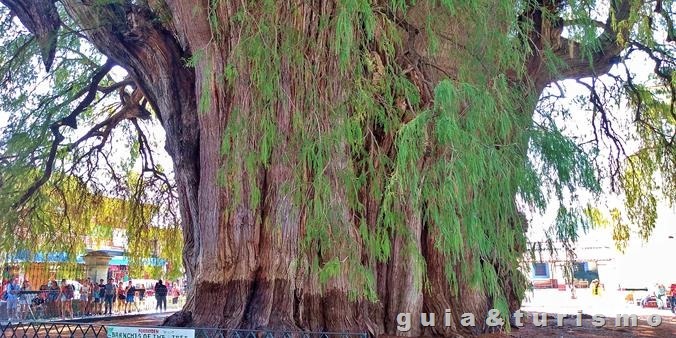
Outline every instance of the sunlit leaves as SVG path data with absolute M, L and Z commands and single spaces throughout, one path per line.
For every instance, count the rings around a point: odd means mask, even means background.
M 596 177 L 595 170 L 590 161 L 587 154 L 580 148 L 569 138 L 565 136 L 552 125 L 550 129 L 546 129 L 538 128 L 533 131 L 530 138 L 531 144 L 530 150 L 542 160 L 542 176 L 549 178 L 547 186 L 553 188 L 556 195 L 559 200 L 563 199 L 564 188 L 571 192 L 580 187 L 596 192 L 600 191 L 600 187 Z
M 94 242 L 110 238 L 112 228 L 128 229 L 129 234 L 151 227 L 173 229 L 173 239 L 164 239 L 166 250 L 161 253 L 175 268 L 180 268 L 181 235 L 176 230 L 176 218 L 169 220 L 175 212 L 162 205 L 162 216 L 157 216 L 159 205 L 150 209 L 149 204 L 160 204 L 171 199 L 165 183 L 152 183 L 147 174 L 138 175 L 138 156 L 140 146 L 133 125 L 125 123 L 112 132 L 108 143 L 96 144 L 104 140 L 100 134 L 81 143 L 76 142 L 88 129 L 117 112 L 119 107 L 114 96 L 119 88 L 98 92 L 91 105 L 87 107 L 69 124 L 78 125 L 78 129 L 65 126 L 58 128 L 65 138 L 55 152 L 53 171 L 48 182 L 33 194 L 25 204 L 15 205 L 18 200 L 46 170 L 50 148 L 55 137 L 51 128 L 71 113 L 84 98 L 94 74 L 103 62 L 104 57 L 84 40 L 84 35 L 71 27 L 78 27 L 58 4 L 65 27 L 59 33 L 56 57 L 51 71 L 44 74 L 37 45 L 21 25 L 9 24 L 11 16 L 4 7 L 0 7 L 0 22 L 3 34 L 0 39 L 0 107 L 2 128 L 0 133 L 0 250 L 10 252 L 25 248 L 33 254 L 52 252 L 66 253 L 71 261 L 85 252 L 84 236 L 89 235 Z M 116 84 L 119 75 L 108 74 L 97 84 L 103 88 Z M 125 148 L 131 151 L 128 157 L 112 153 L 112 143 L 120 150 Z M 148 237 L 139 236 L 140 241 L 149 241 Z M 155 232 L 146 232 L 147 236 L 156 236 Z M 158 165 L 155 170 L 162 171 Z

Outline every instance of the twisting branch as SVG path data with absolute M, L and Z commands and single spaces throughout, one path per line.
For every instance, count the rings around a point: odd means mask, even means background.
M 78 128 L 77 127 L 77 117 L 93 102 L 96 97 L 97 90 L 99 84 L 112 68 L 114 66 L 114 62 L 109 58 L 104 65 L 94 74 L 91 84 L 88 88 L 87 95 L 69 115 L 57 122 L 58 127 L 66 125 L 74 129 Z
M 676 121 L 676 109 L 675 105 L 676 95 L 676 86 L 674 83 L 671 71 L 676 67 L 676 61 L 672 58 L 671 60 L 661 57 L 657 54 L 665 54 L 664 52 L 651 49 L 644 45 L 633 40 L 631 43 L 632 48 L 630 52 L 634 49 L 639 50 L 647 54 L 650 59 L 655 63 L 654 72 L 663 82 L 670 89 L 672 100 L 670 107 L 670 114 Z M 665 63 L 669 64 L 666 66 L 662 65 Z
M 611 166 L 611 172 L 610 174 L 611 186 L 614 190 L 617 185 L 617 178 L 619 177 L 621 165 L 620 164 L 620 157 L 627 157 L 627 153 L 624 147 L 624 143 L 614 128 L 607 112 L 606 105 L 601 99 L 604 95 L 599 95 L 597 88 L 597 78 L 592 78 L 592 85 L 578 79 L 577 82 L 587 88 L 590 93 L 590 102 L 594 108 L 594 112 L 599 114 L 600 118 L 600 126 L 601 132 L 613 142 L 613 144 L 617 150 L 617 153 L 614 157 L 612 150 L 609 155 L 609 159 Z M 595 137 L 598 143 L 598 133 L 596 125 L 593 121 L 593 123 Z
M 618 43 L 618 34 L 626 41 L 629 33 L 627 30 L 617 31 L 613 28 L 613 20 L 619 22 L 628 19 L 631 13 L 631 1 L 627 0 L 611 1 L 611 6 L 609 14 L 603 26 L 604 31 L 597 39 L 598 50 L 590 55 L 583 55 L 581 45 L 577 42 L 560 36 L 561 42 L 554 51 L 555 55 L 563 60 L 568 68 L 560 70 L 560 74 L 551 74 L 552 80 L 573 79 L 578 79 L 591 76 L 598 76 L 607 73 L 613 65 L 620 62 L 619 56 L 624 47 Z
M 50 145 L 50 149 L 42 176 L 29 187 L 22 195 L 17 202 L 13 204 L 13 208 L 18 208 L 26 203 L 27 200 L 32 196 L 48 181 L 51 176 L 53 171 L 58 149 L 61 143 L 65 139 L 59 128 L 66 125 L 76 130 L 77 125 L 76 121 L 79 114 L 81 114 L 95 99 L 98 86 L 100 82 L 112 68 L 114 63 L 109 59 L 94 75 L 91 82 L 86 96 L 70 114 L 63 118 L 56 121 L 50 125 L 50 130 L 54 137 L 54 139 Z
M 121 122 L 125 120 L 133 120 L 137 118 L 146 119 L 150 117 L 150 113 L 140 104 L 143 95 L 140 89 L 136 88 L 130 96 L 124 89 L 124 87 L 119 88 L 121 104 L 121 108 L 116 112 L 103 121 L 98 123 L 94 126 L 84 135 L 74 142 L 68 145 L 68 150 L 72 150 L 76 148 L 84 142 L 94 137 L 98 137 L 100 140 L 98 144 L 85 153 L 74 160 L 72 165 L 75 166 L 84 158 L 89 156 L 95 151 L 101 151 L 106 143 L 113 129 Z
M 654 12 L 660 14 L 666 22 L 667 34 L 666 41 L 671 42 L 676 41 L 676 31 L 673 20 L 674 13 L 669 12 L 668 10 L 664 8 L 662 0 L 657 0 L 655 5 Z

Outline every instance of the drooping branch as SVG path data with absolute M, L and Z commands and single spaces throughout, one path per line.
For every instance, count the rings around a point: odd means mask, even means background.
M 87 131 L 84 139 L 74 141 L 81 144 L 98 136 L 108 134 L 114 125 L 125 119 L 150 116 L 145 107 L 150 106 L 167 134 L 165 148 L 172 158 L 176 177 L 176 189 L 184 195 L 179 204 L 182 225 L 184 229 L 187 257 L 196 257 L 192 252 L 198 249 L 199 241 L 192 241 L 192 229 L 197 227 L 199 211 L 196 203 L 200 178 L 199 171 L 199 131 L 197 115 L 195 88 L 195 72 L 184 63 L 190 56 L 190 47 L 181 44 L 171 25 L 160 19 L 157 4 L 162 2 L 146 2 L 118 1 L 113 3 L 67 0 L 60 0 L 74 24 L 72 28 L 61 24 L 68 33 L 84 38 L 100 52 L 129 73 L 129 78 L 119 83 L 110 85 L 104 81 L 94 87 L 104 96 L 133 84 L 142 94 L 142 101 L 137 101 L 136 107 L 125 112 L 124 103 L 110 116 Z M 75 154 L 76 159 L 70 159 L 67 164 L 84 160 L 82 167 L 90 173 L 102 157 L 104 167 L 108 166 L 114 179 L 122 187 L 126 182 L 118 178 L 103 145 L 111 145 L 109 136 L 98 139 L 91 149 Z M 61 151 L 73 151 L 72 145 L 65 144 L 59 128 L 55 126 L 52 156 L 48 157 L 44 174 L 21 199 L 17 206 L 25 204 L 36 191 L 49 180 Z M 79 90 L 61 103 L 54 108 L 61 109 L 88 94 L 89 90 Z M 36 20 L 45 15 L 37 8 L 29 19 Z M 174 220 L 178 218 L 173 214 L 176 209 L 171 207 L 176 201 L 171 200 L 168 209 Z M 195 265 L 194 259 L 187 259 L 186 264 L 189 276 L 192 270 L 188 267 Z M 143 164 L 146 169 L 157 169 L 153 164 Z M 73 120 L 66 119 L 61 125 L 71 125 Z M 163 198 L 176 193 L 169 188 L 169 194 L 162 194 Z M 152 160 L 147 156 L 143 155 L 141 161 Z M 92 101 L 91 107 L 97 105 L 99 101 Z M 71 173 L 75 175 L 76 168 L 71 167 Z M 64 92 L 71 93 L 73 86 Z M 30 205 L 20 211 L 25 212 Z M 1 0 L 5 4 L 11 1 Z M 70 50 L 76 54 L 78 50 Z M 143 144 L 144 149 L 149 145 Z
M 25 55 L 29 49 L 28 47 L 33 43 L 34 36 L 26 40 L 17 50 L 10 59 L 0 64 L 0 74 L 5 74 L 0 80 L 0 85 L 4 87 L 12 80 L 12 74 L 11 70 L 15 63 L 24 61 L 20 58 L 25 56 Z
M 628 19 L 631 13 L 632 5 L 631 1 L 627 0 L 611 1 L 610 12 L 603 26 L 603 31 L 594 44 L 599 47 L 590 55 L 585 53 L 580 43 L 568 38 L 558 37 L 561 41 L 553 51 L 556 56 L 560 58 L 566 64 L 565 68 L 560 70 L 558 74 L 550 74 L 552 81 L 567 79 L 578 79 L 591 76 L 599 76 L 608 72 L 612 66 L 620 62 L 619 55 L 625 48 L 620 42 L 620 38 L 625 41 L 628 39 L 629 31 L 625 29 L 617 29 L 617 23 Z
M 600 131 L 604 136 L 611 140 L 616 150 L 615 155 L 611 149 L 609 156 L 610 168 L 611 172 L 610 174 L 611 186 L 614 190 L 617 186 L 617 180 L 620 174 L 621 164 L 621 159 L 628 156 L 624 146 L 625 141 L 623 141 L 613 126 L 607 107 L 607 103 L 601 99 L 608 96 L 598 92 L 597 85 L 600 81 L 593 77 L 591 84 L 581 80 L 576 81 L 589 90 L 589 98 L 594 110 L 594 115 L 598 114 Z M 599 130 L 596 125 L 595 118 L 592 121 L 595 136 L 598 143 L 598 136 Z M 606 86 L 601 81 L 601 86 Z
M 673 21 L 674 13 L 669 11 L 667 8 L 664 8 L 662 0 L 657 0 L 655 5 L 654 12 L 660 14 L 665 21 L 666 25 L 667 34 L 666 41 L 668 42 L 672 42 L 676 41 L 676 29 Z
M 58 148 L 65 138 L 59 129 L 63 126 L 68 126 L 74 129 L 78 128 L 76 122 L 77 118 L 95 99 L 98 86 L 101 81 L 115 64 L 110 59 L 92 76 L 92 81 L 88 87 L 87 95 L 70 114 L 56 121 L 50 125 L 50 130 L 54 138 L 51 144 L 44 170 L 40 178 L 33 183 L 22 195 L 14 205 L 14 209 L 20 207 L 48 181 L 52 174 L 57 155 Z
M 120 109 L 104 120 L 95 125 L 81 137 L 74 142 L 68 145 L 67 149 L 72 150 L 76 148 L 81 144 L 94 137 L 99 138 L 99 143 L 84 154 L 75 158 L 72 165 L 75 166 L 84 158 L 89 156 L 95 151 L 101 151 L 107 142 L 114 128 L 118 126 L 121 122 L 125 120 L 146 119 L 150 117 L 150 113 L 145 109 L 141 103 L 143 96 L 140 89 L 136 88 L 131 95 L 126 92 L 123 86 L 119 88 L 120 94 Z
M 653 71 L 669 89 L 671 94 L 670 113 L 673 119 L 676 120 L 676 85 L 673 78 L 673 70 L 676 69 L 676 59 L 665 57 L 666 53 L 657 49 L 652 49 L 636 41 L 632 41 L 629 53 L 634 49 L 639 50 L 647 54 L 648 56 L 655 64 Z M 673 144 L 673 137 L 672 142 Z

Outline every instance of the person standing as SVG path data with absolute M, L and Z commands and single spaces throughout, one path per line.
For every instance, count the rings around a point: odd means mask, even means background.
M 676 314 L 676 284 L 671 284 L 669 293 L 671 297 L 670 298 L 671 309 L 672 313 Z
M 104 314 L 108 315 L 112 315 L 112 305 L 116 289 L 114 284 L 113 286 L 113 280 L 114 279 L 110 278 L 103 288 L 104 292 L 104 299 L 105 303 Z
M 4 290 L 5 299 L 7 303 L 7 310 L 8 318 L 10 322 L 14 319 L 18 319 L 17 314 L 18 297 L 20 292 L 19 278 L 18 276 L 13 278 L 10 282 L 5 285 Z
M 47 303 L 48 313 L 49 311 L 49 316 L 53 316 L 55 317 L 59 315 L 60 311 L 60 302 L 59 297 L 60 289 L 56 280 L 51 280 L 49 284 Z
M 21 287 L 18 301 L 19 305 L 19 309 L 18 309 L 21 314 L 23 319 L 24 315 L 30 311 L 30 305 L 35 295 L 29 295 L 27 292 L 33 291 L 29 280 L 25 279 L 23 282 Z
M 117 304 L 116 308 L 117 308 L 116 312 L 118 313 L 122 313 L 125 309 L 125 305 L 126 295 L 125 288 L 123 282 L 119 282 L 117 288 Z
M 170 293 L 172 298 L 172 304 L 174 305 L 178 304 L 178 300 L 180 295 L 180 291 L 178 285 L 175 283 L 173 283 L 172 286 Z
M 82 286 L 80 290 L 80 310 L 82 310 L 82 315 L 87 315 L 87 316 L 91 315 L 91 299 L 92 301 L 91 292 L 92 288 L 91 287 L 91 280 L 92 279 L 88 278 L 83 281 Z
M 102 315 L 106 313 L 104 312 L 105 296 L 105 290 L 106 284 L 104 280 L 105 279 L 100 279 L 98 284 L 99 288 L 99 297 L 100 301 L 98 313 Z
M 166 285 L 164 285 L 161 279 L 157 281 L 159 282 L 155 285 L 155 295 L 157 303 L 156 308 L 156 310 L 165 311 L 166 311 L 166 299 L 168 291 Z
M 91 289 L 91 293 L 93 301 L 91 307 L 90 311 L 90 315 L 96 315 L 100 314 L 100 310 L 99 306 L 101 303 L 100 290 L 100 286 L 96 283 L 92 283 Z
M 60 294 L 61 306 L 61 318 L 65 320 L 67 312 L 70 316 L 72 320 L 73 314 L 72 303 L 74 296 L 74 287 L 67 283 L 66 279 L 62 279 L 61 284 Z
M 125 290 L 126 294 L 126 301 L 124 311 L 126 313 L 131 313 L 132 309 L 132 306 L 135 306 L 137 313 L 139 310 L 138 306 L 135 301 L 135 297 L 136 289 L 131 280 L 129 280 L 128 284 Z
M 140 308 L 144 310 L 144 311 L 147 310 L 145 306 L 145 295 L 146 289 L 145 291 L 145 286 L 142 282 L 137 289 L 138 291 L 139 298 L 139 302 Z
M 665 300 L 666 293 L 666 289 L 664 285 L 662 284 L 658 284 L 660 285 L 656 285 L 656 299 L 658 307 L 658 309 L 665 309 L 666 307 L 666 298 Z

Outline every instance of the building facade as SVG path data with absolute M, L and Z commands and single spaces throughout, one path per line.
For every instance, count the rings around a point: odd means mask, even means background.
M 552 253 L 549 249 L 537 250 L 526 255 L 524 272 L 533 288 L 562 288 L 573 285 L 579 288 L 587 287 L 592 280 L 598 279 L 602 285 L 614 287 L 618 285 L 616 261 L 613 256 L 612 248 L 605 246 L 595 246 L 577 247 L 573 249 L 574 255 L 567 254 L 563 246 L 554 246 Z

